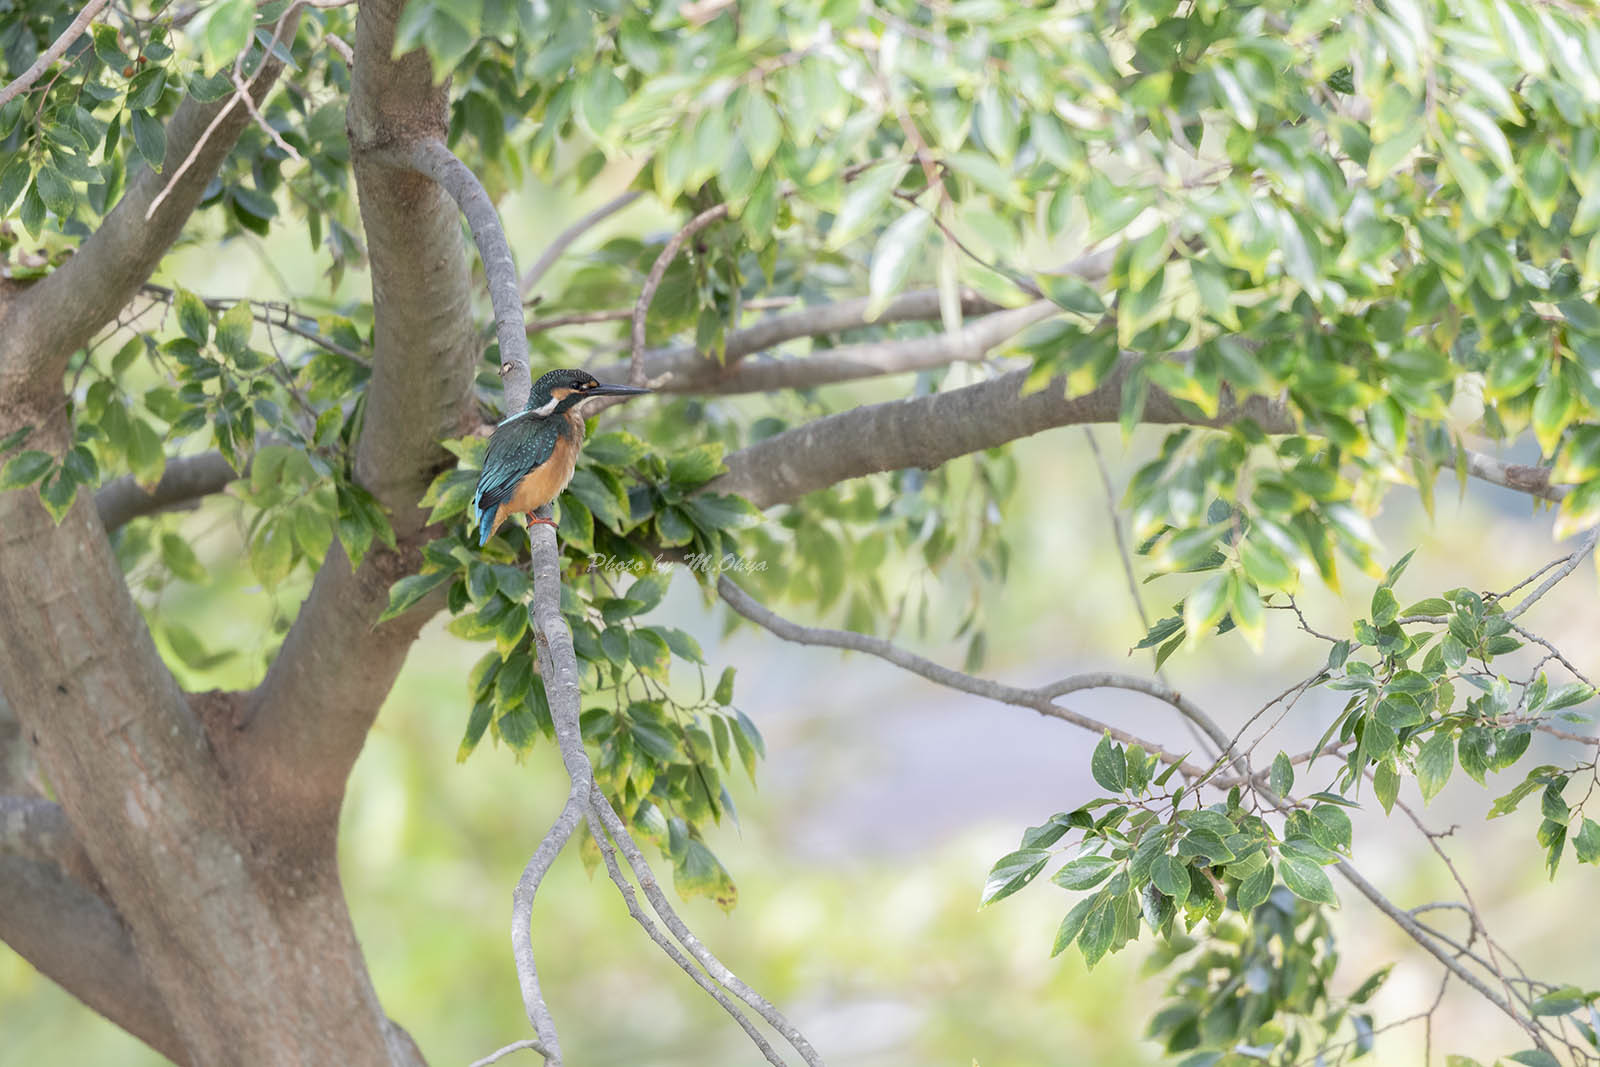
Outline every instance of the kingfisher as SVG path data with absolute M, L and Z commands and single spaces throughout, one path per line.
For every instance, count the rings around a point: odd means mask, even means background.
M 491 436 L 473 503 L 476 512 L 480 546 L 485 545 L 507 516 L 515 512 L 526 513 L 531 523 L 557 524 L 551 519 L 536 517 L 534 513 L 560 495 L 572 477 L 586 425 L 579 409 L 587 399 L 604 396 L 627 396 L 648 393 L 649 389 L 601 382 L 588 372 L 577 369 L 557 369 L 544 374 L 532 386 L 524 410 L 501 421 Z

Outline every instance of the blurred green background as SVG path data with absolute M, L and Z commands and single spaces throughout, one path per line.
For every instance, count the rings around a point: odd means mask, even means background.
M 1161 998 L 1162 976 L 1143 973 L 1147 939 L 1087 973 L 1078 954 L 1047 957 L 1056 924 L 1075 898 L 1043 881 L 980 913 L 976 902 L 988 868 L 1030 826 L 1085 799 L 1091 737 L 1025 711 L 946 692 L 874 659 L 788 645 L 746 628 L 725 637 L 725 613 L 680 572 L 659 615 L 698 636 L 712 665 L 738 665 L 737 702 L 763 729 L 769 753 L 756 782 L 731 779 L 741 821 L 717 829 L 710 843 L 740 884 L 740 903 L 730 916 L 699 900 L 682 909 L 707 946 L 786 1011 L 834 1066 L 1158 1064 L 1159 1050 L 1139 1035 Z M 437 620 L 417 643 L 356 767 L 343 814 L 343 876 L 380 999 L 435 1064 L 465 1064 L 529 1034 L 507 942 L 511 887 L 565 795 L 565 777 L 551 748 L 520 762 L 487 744 L 462 765 L 454 757 L 468 710 L 465 674 L 483 650 L 450 637 Z M 1036 684 L 1087 668 L 1148 672 L 1149 659 L 1128 652 L 1142 634 L 1116 555 L 1099 478 L 1083 432 L 1063 429 L 1017 445 L 1023 487 L 1006 519 L 1015 559 L 1009 581 L 993 590 L 987 676 Z M 760 1061 L 737 1028 L 645 939 L 604 877 L 591 878 L 571 847 L 542 887 L 533 921 L 543 983 L 572 1064 L 746 1064 Z M 1500 943 L 1542 976 L 1595 985 L 1596 936 L 1578 918 L 1600 875 L 1570 863 L 1547 885 L 1530 812 L 1485 823 L 1489 801 L 1521 777 L 1487 793 L 1460 775 L 1426 813 L 1432 827 L 1461 826 L 1446 840 Z M 1400 491 L 1379 523 L 1392 557 L 1421 546 L 1402 590 L 1417 597 L 1458 584 L 1503 589 L 1558 553 L 1545 515 L 1529 515 L 1526 499 L 1442 485 L 1432 521 Z M 224 497 L 169 522 L 191 537 L 213 580 L 203 588 L 175 582 L 145 599 L 235 657 L 189 685 L 252 686 L 303 585 L 264 598 L 242 563 L 240 504 Z M 0 946 L 0 1066 L 166 1062 L 91 1013 Z M 1173 681 L 1231 726 L 1312 669 L 1324 653 L 1273 612 L 1265 655 L 1254 657 L 1236 636 L 1180 652 L 1167 667 Z M 1351 989 L 1380 964 L 1402 958 L 1375 1005 L 1380 1025 L 1424 1010 L 1438 991 L 1440 970 L 1352 891 L 1342 887 L 1343 980 Z M 303 245 L 251 240 L 216 249 L 197 245 L 171 258 L 167 277 L 207 296 L 287 297 L 281 278 L 313 278 L 321 264 Z M 1447 877 L 1399 812 L 1392 821 L 1365 811 L 1356 820 L 1356 854 L 1364 870 L 1404 908 L 1453 895 Z M 1529 618 L 1582 666 L 1600 655 L 1600 613 L 1587 567 Z M 1484 1056 L 1521 1047 L 1494 1012 L 1452 986 L 1433 1025 L 1431 1050 Z M 1183 750 L 1193 742 L 1165 707 L 1125 694 L 1085 693 L 1072 706 Z M 579 203 L 535 189 L 507 206 L 525 260 L 544 244 L 536 218 L 566 219 L 616 193 L 625 175 L 589 186 Z M 1309 746 L 1339 707 L 1335 694 L 1313 693 L 1296 708 L 1265 752 Z M 1370 594 L 1371 581 L 1347 572 L 1344 596 L 1309 590 L 1304 602 L 1316 626 L 1337 632 Z M 1430 1036 L 1416 1023 L 1381 1036 L 1371 1063 L 1418 1064 Z M 1160 437 L 1143 433 L 1121 443 L 1114 428 L 1097 431 L 1119 482 Z M 653 233 L 664 225 L 641 205 L 585 239 L 577 254 L 615 232 Z M 1177 600 L 1181 590 L 1158 583 L 1144 590 L 1153 613 Z M 960 645 L 904 641 L 945 662 L 960 663 Z M 927 583 L 937 602 L 961 598 L 920 574 L 896 574 L 890 583 Z M 878 384 L 841 397 L 891 395 L 905 383 Z M 526 1051 L 504 1062 L 538 1062 Z M 343 284 L 359 296 L 364 277 Z

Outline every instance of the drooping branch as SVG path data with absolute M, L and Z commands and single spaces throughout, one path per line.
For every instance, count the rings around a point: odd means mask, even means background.
M 717 986 L 740 998 L 790 1041 L 809 1065 L 821 1064 L 808 1042 L 775 1008 L 712 956 L 671 909 L 626 827 L 596 784 L 580 730 L 581 680 L 571 632 L 561 609 L 561 563 L 554 530 L 549 524 L 536 524 L 529 530 L 533 589 L 529 609 L 540 673 L 570 787 L 567 803 L 528 862 L 513 895 L 513 951 L 526 1012 L 538 1036 L 537 1050 L 555 1067 L 562 1063 L 559 1037 L 540 988 L 531 941 L 531 913 L 538 885 L 571 834 L 581 811 L 634 917 L 643 915 L 611 854 L 612 842 L 623 852 L 658 916 L 704 971 L 692 966 L 669 940 L 656 938 L 658 944 L 735 1017 L 771 1063 L 783 1064 L 760 1033 Z M 476 178 L 440 145 L 415 162 L 454 187 L 482 251 L 502 344 L 512 332 L 523 346 L 508 358 L 503 347 L 501 372 L 509 406 L 522 407 L 531 387 L 522 310 L 515 285 L 505 284 L 511 260 L 498 216 Z M 654 925 L 642 919 L 648 932 Z
M 700 212 L 671 237 L 653 263 L 634 306 L 631 325 L 629 384 L 642 387 L 647 382 L 647 372 L 644 364 L 646 315 L 666 271 L 684 243 L 697 232 L 729 214 L 729 204 L 722 203 Z
M 645 378 L 662 392 L 696 392 L 695 383 L 713 381 L 744 358 L 792 340 L 842 333 L 853 330 L 908 321 L 938 320 L 941 316 L 941 293 L 936 289 L 907 291 L 891 299 L 875 316 L 868 318 L 871 301 L 864 297 L 790 311 L 727 333 L 721 360 L 688 344 L 644 352 Z M 1112 252 L 1099 252 L 1073 260 L 1056 272 L 1095 285 L 1104 281 L 1112 262 Z M 970 289 L 962 289 L 958 295 L 963 316 L 988 315 L 1005 309 Z M 623 380 L 631 368 L 631 362 L 596 370 L 604 380 Z
M 1188 699 L 1158 681 L 1107 672 L 1074 676 L 1040 688 L 1026 689 L 983 679 L 943 666 L 875 636 L 848 631 L 804 626 L 785 618 L 762 605 L 726 576 L 718 577 L 717 592 L 734 611 L 785 640 L 800 644 L 863 652 L 885 660 L 940 685 L 989 700 L 1030 709 L 1044 716 L 1060 719 L 1095 734 L 1106 733 L 1123 744 L 1139 745 L 1167 764 L 1178 764 L 1180 772 L 1194 781 L 1206 776 L 1206 768 L 1185 761 L 1182 756 L 1122 729 L 1057 704 L 1058 697 L 1089 688 L 1116 688 L 1143 693 L 1168 704 L 1209 732 L 1218 729 L 1214 721 Z M 1222 733 L 1220 744 L 1225 745 L 1228 737 Z
M 0 321 L 0 396 L 33 398 L 45 407 L 58 392 L 68 358 L 113 319 L 154 271 L 195 208 L 205 188 L 249 120 L 247 111 L 236 107 L 214 124 L 225 106 L 223 102 L 203 103 L 187 98 L 166 125 L 167 164 L 194 154 L 194 163 L 169 187 L 163 175 L 142 166 L 130 177 L 126 191 L 101 225 L 58 270 L 14 296 Z M 282 62 L 268 51 L 252 83 L 252 97 L 259 103 L 270 91 L 281 72 Z M 299 18 L 297 9 L 283 21 L 284 39 L 292 39 Z M 165 200 L 150 218 L 145 213 L 165 188 Z
M 784 639 L 800 644 L 864 652 L 886 660 L 941 685 L 1014 706 L 1027 707 L 1098 733 L 1105 732 L 1126 744 L 1139 744 L 1165 762 L 1176 762 L 1178 758 L 1153 744 L 1076 713 L 1065 714 L 1050 702 L 1058 696 L 1091 688 L 1111 687 L 1145 693 L 1170 704 L 1205 733 L 1226 754 L 1232 741 L 1209 714 L 1159 681 L 1114 674 L 1084 674 L 1029 691 L 979 679 L 937 664 L 874 636 L 799 625 L 767 609 L 725 576 L 718 578 L 717 592 L 733 610 Z M 1531 1021 L 1463 964 L 1408 912 L 1395 905 L 1350 863 L 1341 859 L 1334 867 L 1356 889 L 1453 974 L 1538 1038 Z M 1210 785 L 1248 783 L 1270 806 L 1286 812 L 1294 806 L 1255 780 L 1210 778 Z M 1180 763 L 1180 771 L 1195 779 L 1206 776 L 1203 769 Z
M 0 107 L 3 107 L 18 95 L 27 91 L 82 35 L 110 0 L 90 0 L 58 36 L 21 75 L 0 89 Z

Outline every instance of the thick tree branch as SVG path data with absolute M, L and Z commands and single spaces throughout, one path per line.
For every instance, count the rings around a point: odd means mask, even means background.
M 169 460 L 159 481 L 149 490 L 142 488 L 132 475 L 123 476 L 108 483 L 94 494 L 95 507 L 107 532 L 112 532 L 133 519 L 161 511 L 191 505 L 206 496 L 220 492 L 238 476 L 220 453 L 214 451 L 192 456 L 175 457 Z
M 462 431 L 472 418 L 471 387 L 480 350 L 471 327 L 471 290 L 457 207 L 436 182 L 393 160 L 407 145 L 442 138 L 447 130 L 447 87 L 434 85 L 429 61 L 422 51 L 393 58 L 394 30 L 402 0 L 372 0 L 359 6 L 349 121 L 352 154 L 373 281 L 374 323 L 373 370 L 355 462 L 355 480 L 375 496 L 389 514 L 401 551 L 397 554 L 375 547 L 355 570 L 336 541 L 274 662 L 243 712 L 253 779 L 280 804 L 291 798 L 308 813 L 335 812 L 351 767 L 422 623 L 442 602 L 434 597 L 406 615 L 375 627 L 393 582 L 413 567 L 427 514 L 417 504 L 433 476 L 452 461 L 438 442 Z
M 93 1010 L 179 1064 L 201 1062 L 190 1055 L 157 988 L 141 964 L 128 929 L 107 901 L 54 865 L 0 853 L 0 940 Z
M 142 166 L 129 178 L 127 190 L 98 229 L 62 266 L 38 283 L 20 291 L 6 306 L 0 322 L 0 397 L 30 397 L 43 404 L 59 393 L 68 358 L 116 316 L 156 267 L 189 218 L 207 184 L 250 119 L 244 108 L 234 108 L 215 126 L 188 171 L 167 190 L 162 205 L 148 220 L 145 213 L 167 185 L 165 177 Z M 166 127 L 168 166 L 191 154 L 227 104 L 223 101 L 202 104 L 191 98 L 184 100 Z M 259 103 L 273 87 L 281 70 L 281 62 L 267 53 L 253 82 L 252 97 Z M 288 17 L 284 36 L 292 39 L 298 13 Z
M 90 0 L 55 40 L 21 75 L 0 89 L 0 107 L 3 107 L 18 95 L 27 91 L 81 36 L 110 0 Z
M 726 461 L 728 472 L 709 485 L 716 491 L 740 494 L 762 510 L 857 476 L 912 467 L 933 468 L 949 460 L 1059 426 L 1118 421 L 1123 382 L 1134 361 L 1126 359 L 1099 387 L 1084 396 L 1066 399 L 1064 381 L 1057 379 L 1031 395 L 1018 395 L 1029 372 L 1021 369 L 972 386 L 926 396 L 865 406 L 814 421 L 731 454 Z M 1158 390 L 1149 391 L 1142 422 L 1220 426 L 1250 416 L 1268 433 L 1292 433 L 1294 426 L 1285 405 L 1254 397 L 1241 406 L 1226 398 L 1216 418 L 1207 419 Z

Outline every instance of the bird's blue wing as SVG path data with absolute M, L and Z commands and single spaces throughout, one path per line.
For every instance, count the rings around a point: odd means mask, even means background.
M 550 459 L 562 429 L 558 418 L 542 418 L 530 412 L 502 423 L 491 438 L 473 503 L 478 517 L 480 545 L 487 543 L 497 509 L 514 494 L 518 485 L 527 474 Z

